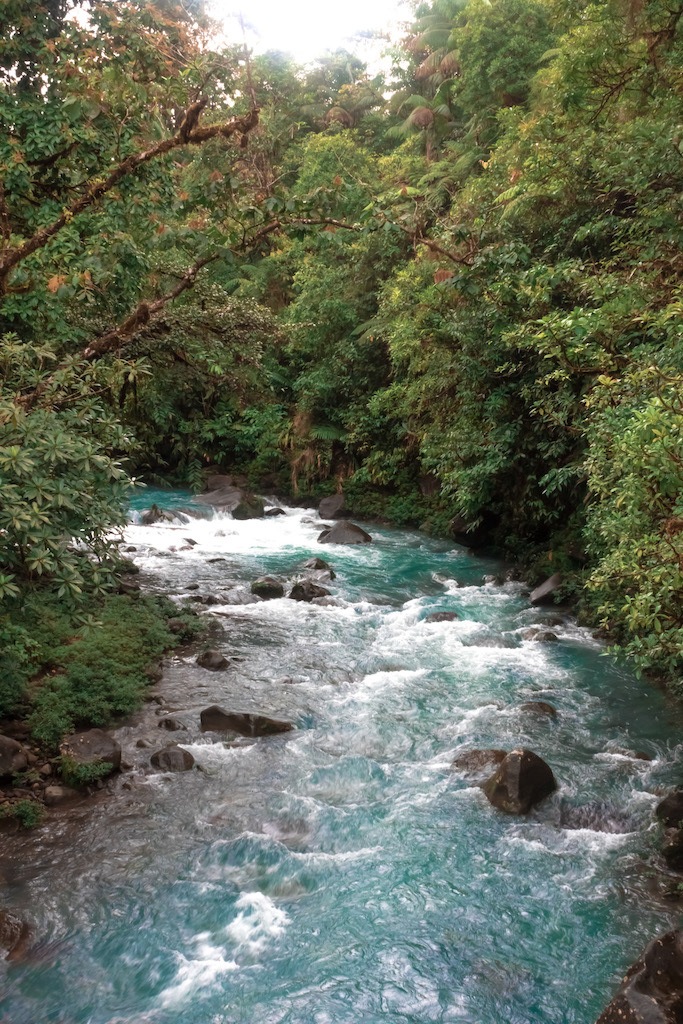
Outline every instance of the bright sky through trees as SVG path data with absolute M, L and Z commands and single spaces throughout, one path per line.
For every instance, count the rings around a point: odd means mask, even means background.
M 225 23 L 226 34 L 234 39 L 240 33 L 239 20 L 241 13 L 247 30 L 247 40 L 256 51 L 279 50 L 289 52 L 299 62 L 310 61 L 330 50 L 350 47 L 350 40 L 359 33 L 390 30 L 394 39 L 398 23 L 408 18 L 408 5 L 400 0 L 344 0 L 339 4 L 316 0 L 248 0 L 214 0 L 211 6 L 213 15 Z

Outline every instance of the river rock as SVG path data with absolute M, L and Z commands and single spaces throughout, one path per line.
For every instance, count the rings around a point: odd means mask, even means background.
M 172 744 L 158 751 L 156 751 L 151 755 L 150 762 L 153 767 L 165 772 L 184 772 L 192 769 L 195 764 L 195 760 L 192 754 L 188 751 L 174 744 Z
M 245 492 L 231 482 L 231 478 L 227 477 L 210 477 L 208 482 L 225 481 L 218 486 L 210 488 L 208 492 L 196 496 L 194 500 L 201 503 L 230 512 L 245 498 Z
M 330 591 L 310 580 L 304 580 L 294 584 L 288 597 L 297 601 L 310 602 L 317 598 L 325 597 L 330 595 Z
M 331 527 L 325 530 L 317 537 L 318 543 L 353 544 L 372 542 L 372 537 L 360 527 L 355 524 L 348 522 L 338 522 Z
M 83 793 L 70 787 L 63 785 L 55 784 L 45 787 L 43 798 L 46 806 L 53 807 L 60 807 L 73 802 L 73 801 L 82 799 Z
M 559 640 L 558 636 L 550 630 L 544 629 L 537 627 L 532 627 L 523 631 L 521 639 L 539 642 L 558 642 Z
M 165 729 L 168 731 L 187 731 L 187 725 L 180 719 L 172 715 L 166 715 L 159 720 L 158 727 Z
M 683 821 L 683 790 L 678 790 L 669 794 L 658 803 L 655 809 L 655 816 L 667 826 L 677 828 Z
M 121 748 L 118 742 L 104 730 L 98 729 L 91 729 L 86 731 L 72 734 L 66 737 L 60 747 L 61 754 L 72 759 L 77 765 L 92 766 L 108 763 L 112 766 L 111 771 L 116 771 L 120 768 L 121 760 Z
M 527 814 L 533 806 L 555 791 L 557 784 L 552 771 L 548 764 L 532 751 L 525 749 L 516 749 L 507 754 L 495 773 L 483 786 L 484 792 L 491 803 L 498 809 L 511 814 Z
M 675 828 L 667 829 L 665 834 L 661 849 L 662 856 L 667 865 L 670 869 L 678 872 L 683 871 L 683 829 Z
M 27 949 L 32 937 L 32 931 L 30 925 L 12 913 L 3 909 L 0 913 L 0 950 L 5 950 L 5 959 L 12 961 L 20 960 Z
M 286 516 L 287 513 L 280 507 L 273 507 L 265 510 L 263 515 L 266 517 L 271 517 Z
M 260 498 L 253 495 L 245 495 L 241 501 L 232 509 L 232 518 L 238 520 L 247 520 L 264 517 L 265 509 L 265 502 Z
M 629 968 L 615 996 L 597 1020 L 596 1024 L 679 1024 L 683 1019 L 683 931 L 677 930 L 668 932 L 652 941 L 637 961 Z
M 227 669 L 229 664 L 228 660 L 219 652 L 215 650 L 206 650 L 197 656 L 196 660 L 196 664 L 203 668 L 213 671 L 221 671 Z
M 316 573 L 327 573 L 329 579 L 333 581 L 336 577 L 336 575 L 329 564 L 324 560 L 317 557 L 313 557 L 304 562 L 301 567 L 302 570 Z
M 518 706 L 520 711 L 527 712 L 539 716 L 545 716 L 551 718 L 557 718 L 557 711 L 552 705 L 544 701 L 527 701 Z
M 468 774 L 480 774 L 485 770 L 500 765 L 507 755 L 507 751 L 495 748 L 475 749 L 459 752 L 455 757 L 451 765 L 452 769 Z
M 318 514 L 323 519 L 333 519 L 338 518 L 343 515 L 345 499 L 343 494 L 334 494 L 322 499 L 318 508 Z
M 439 611 L 428 614 L 423 621 L 429 623 L 449 622 L 458 620 L 459 616 L 453 611 Z
M 28 765 L 28 760 L 27 753 L 24 747 L 16 740 L 4 735 L 0 735 L 0 777 L 9 777 L 15 773 L 25 770 Z
M 163 509 L 153 503 L 150 508 L 141 513 L 140 521 L 142 525 L 152 525 L 159 522 L 169 522 L 173 523 L 178 521 L 178 516 L 172 511 Z
M 200 716 L 202 732 L 221 732 L 232 731 L 248 737 L 260 737 L 289 731 L 295 728 L 291 723 L 252 713 L 243 713 L 229 712 L 216 705 L 203 709 Z
M 563 583 L 563 579 L 560 573 L 555 573 L 532 591 L 530 595 L 530 601 L 532 605 L 554 604 L 554 595 Z
M 253 582 L 250 589 L 252 593 L 264 600 L 275 599 L 284 597 L 285 591 L 284 585 L 273 577 L 265 576 Z

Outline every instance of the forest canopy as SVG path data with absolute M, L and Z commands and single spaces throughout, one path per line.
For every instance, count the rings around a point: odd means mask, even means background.
M 245 474 L 255 488 L 313 497 L 343 489 L 353 512 L 489 545 L 535 580 L 559 570 L 583 615 L 642 668 L 681 688 L 683 640 L 683 359 L 681 275 L 683 270 L 683 4 L 672 0 L 434 0 L 420 4 L 381 76 L 342 49 L 303 69 L 282 53 L 250 54 L 241 44 L 225 48 L 199 2 L 5 0 L 0 17 L 0 641 L 14 650 L 3 707 L 22 698 L 12 679 L 31 665 L 31 640 L 19 624 L 26 601 L 56 600 L 75 614 L 114 589 L 119 558 L 113 531 L 124 522 L 132 477 L 201 486 L 203 469 L 213 464 Z

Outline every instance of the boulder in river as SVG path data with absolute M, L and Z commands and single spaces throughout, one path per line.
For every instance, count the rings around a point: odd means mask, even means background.
M 192 754 L 188 751 L 174 744 L 171 744 L 164 748 L 155 752 L 151 755 L 150 762 L 153 767 L 165 772 L 184 772 L 192 769 L 195 764 L 195 760 Z
M 17 740 L 0 734 L 0 777 L 10 777 L 16 772 L 24 771 L 28 765 L 28 759 L 26 750 Z
M 559 640 L 558 636 L 550 630 L 537 627 L 530 627 L 522 633 L 522 639 L 538 642 L 558 642 Z
M 372 537 L 360 527 L 355 524 L 348 522 L 337 522 L 331 527 L 324 530 L 317 538 L 318 543 L 352 544 L 367 543 L 372 541 Z
M 332 569 L 327 562 L 319 558 L 310 558 L 300 568 L 306 574 L 306 578 L 316 583 L 321 584 L 330 582 L 336 578 L 336 574 Z
M 231 511 L 243 500 L 245 493 L 241 488 L 235 485 L 230 477 L 211 476 L 208 483 L 215 485 L 209 488 L 208 492 L 196 496 L 194 500 L 203 504 L 227 511 Z
M 187 731 L 187 725 L 180 719 L 173 715 L 166 715 L 159 720 L 158 727 L 165 729 L 168 731 Z
M 436 623 L 456 621 L 459 617 L 454 611 L 438 611 L 429 614 L 425 617 L 424 622 L 429 623 Z
M 275 599 L 284 597 L 285 591 L 285 587 L 281 582 L 270 576 L 266 576 L 256 580 L 251 585 L 251 592 L 264 600 Z
M 654 939 L 635 963 L 629 968 L 615 996 L 597 1020 L 596 1024 L 679 1024 L 683 1019 L 683 930 L 674 930 Z
M 519 710 L 525 712 L 541 717 L 556 718 L 557 712 L 553 705 L 544 701 L 528 701 L 519 705 Z
M 471 749 L 457 753 L 451 765 L 452 769 L 471 775 L 479 775 L 484 771 L 500 765 L 507 755 L 507 751 L 496 748 L 487 748 L 483 749 Z
M 533 806 L 555 791 L 557 784 L 551 768 L 545 761 L 532 751 L 525 749 L 515 749 L 505 756 L 495 773 L 483 786 L 484 792 L 491 803 L 500 810 L 510 814 L 527 814 Z
M 679 827 L 683 821 L 683 790 L 677 790 L 669 794 L 660 801 L 655 808 L 655 816 L 668 827 Z
M 46 806 L 53 807 L 60 807 L 82 799 L 84 794 L 80 791 L 64 785 L 55 784 L 45 787 L 43 798 Z
M 563 583 L 563 579 L 560 573 L 555 573 L 534 589 L 530 595 L 530 601 L 532 605 L 545 605 L 554 603 L 554 596 Z
M 265 503 L 262 498 L 250 494 L 244 496 L 240 502 L 232 509 L 232 518 L 238 520 L 246 520 L 264 517 L 265 507 Z
M 153 504 L 141 514 L 140 521 L 142 525 L 152 525 L 161 522 L 177 522 L 178 518 L 173 512 L 161 508 L 155 504 Z
M 32 931 L 28 923 L 24 921 L 8 910 L 0 909 L 0 950 L 5 951 L 5 959 L 12 961 L 20 960 L 27 949 L 32 937 Z
M 288 597 L 297 601 L 310 602 L 317 598 L 325 597 L 330 595 L 330 591 L 310 580 L 304 580 L 294 584 Z
M 683 829 L 677 828 L 671 828 L 666 831 L 661 849 L 662 856 L 667 865 L 671 870 L 679 872 L 683 871 Z
M 318 513 L 321 518 L 326 519 L 336 519 L 344 516 L 345 499 L 343 494 L 334 494 L 322 499 L 318 508 Z
M 290 731 L 295 727 L 288 722 L 253 713 L 244 713 L 230 712 L 216 705 L 214 705 L 201 711 L 201 728 L 203 732 L 223 732 L 232 731 L 248 737 L 260 737 Z
M 264 510 L 264 516 L 271 518 L 282 516 L 286 516 L 287 514 L 282 508 L 278 507 L 271 507 Z
M 228 660 L 220 652 L 210 649 L 203 652 L 197 656 L 196 663 L 201 667 L 213 671 L 221 671 L 227 669 L 229 664 Z
M 111 765 L 111 771 L 119 770 L 121 763 L 121 748 L 118 742 L 104 730 L 98 729 L 91 729 L 86 731 L 72 734 L 66 737 L 60 747 L 60 753 L 69 758 L 78 766 L 99 766 L 107 763 Z

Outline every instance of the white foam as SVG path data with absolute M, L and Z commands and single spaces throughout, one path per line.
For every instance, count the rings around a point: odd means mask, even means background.
M 234 921 L 225 928 L 225 935 L 235 944 L 237 953 L 246 953 L 252 956 L 260 954 L 271 941 L 278 939 L 283 935 L 290 920 L 286 912 L 278 907 L 268 896 L 260 892 L 249 892 L 241 895 L 235 905 L 240 911 Z
M 203 933 L 195 936 L 196 956 L 191 958 L 177 952 L 178 968 L 175 982 L 161 993 L 160 1000 L 162 1007 L 170 1007 L 208 993 L 223 975 L 238 970 L 238 965 L 234 959 L 226 959 L 224 948 L 210 943 L 210 933 Z

